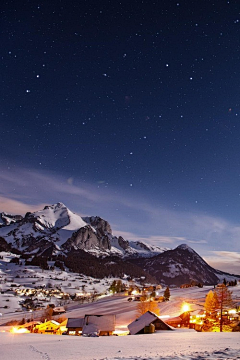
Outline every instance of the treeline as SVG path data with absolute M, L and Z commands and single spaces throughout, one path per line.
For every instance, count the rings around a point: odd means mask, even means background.
M 92 277 L 101 279 L 107 277 L 115 277 L 122 278 L 127 275 L 129 278 L 140 279 L 142 278 L 145 282 L 153 283 L 157 282 L 155 278 L 146 272 L 137 265 L 124 260 L 120 259 L 116 257 L 98 258 L 82 250 L 73 250 L 66 255 L 60 255 L 48 257 L 44 256 L 35 256 L 30 260 L 25 256 L 21 256 L 21 258 L 25 258 L 25 265 L 39 266 L 42 270 L 51 270 L 55 267 L 63 271 L 68 268 L 70 271 Z M 48 261 L 54 261 L 54 266 L 49 267 Z
M 79 250 L 70 252 L 64 260 L 65 265 L 73 272 L 81 273 L 95 278 L 114 277 L 118 277 L 123 278 L 126 274 L 132 278 L 144 278 L 144 281 L 151 282 L 156 282 L 155 278 L 150 275 L 138 266 L 127 261 L 114 257 L 101 258 L 97 258 L 81 250 Z

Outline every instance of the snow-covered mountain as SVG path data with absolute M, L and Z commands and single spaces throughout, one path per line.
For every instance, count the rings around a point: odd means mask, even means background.
M 67 267 L 72 271 L 93 276 L 103 277 L 114 274 L 120 276 L 126 273 L 131 276 L 155 279 L 159 282 L 168 285 L 179 285 L 193 281 L 205 284 L 216 284 L 224 278 L 228 280 L 233 280 L 237 277 L 214 269 L 207 264 L 193 249 L 186 245 L 180 245 L 175 250 L 170 250 L 152 246 L 139 241 L 129 241 L 120 236 L 114 237 L 110 224 L 105 220 L 97 216 L 82 217 L 72 212 L 62 202 L 46 207 L 42 210 L 32 213 L 28 212 L 24 217 L 2 213 L 0 219 L 0 251 L 11 251 L 29 258 L 35 265 L 48 267 L 46 261 L 50 259 L 56 260 L 56 266 Z M 41 263 L 44 259 L 45 265 Z
M 14 215 L 1 214 L 0 222 L 1 226 L 0 231 L 1 242 L 5 241 L 9 245 L 13 248 L 25 253 L 40 255 L 51 252 L 57 254 L 62 252 L 66 253 L 72 250 L 80 249 L 98 257 L 103 256 L 134 257 L 150 257 L 158 254 L 166 250 L 159 247 L 154 247 L 141 242 L 135 242 L 126 240 L 122 237 L 117 237 L 113 235 L 109 223 L 105 220 L 97 216 L 87 217 L 83 218 L 69 210 L 63 203 L 58 203 L 50 206 L 46 206 L 43 210 L 26 214 L 25 217 Z
M 21 215 L 14 215 L 8 214 L 4 212 L 3 212 L 1 213 L 0 214 L 0 227 L 5 226 L 3 225 L 8 225 L 12 223 L 16 223 L 14 222 L 19 221 L 23 218 Z
M 215 269 L 208 265 L 192 248 L 185 244 L 183 244 L 172 250 L 169 250 L 149 259 L 142 259 L 140 263 L 138 260 L 134 261 L 137 265 L 141 265 L 144 270 L 156 278 L 161 284 L 171 285 L 173 284 L 178 286 L 183 284 L 198 283 L 208 285 L 216 284 L 224 278 L 228 281 L 231 281 L 240 278 L 238 275 L 232 275 Z

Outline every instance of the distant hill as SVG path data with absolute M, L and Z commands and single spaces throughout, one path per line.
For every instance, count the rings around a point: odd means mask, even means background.
M 168 250 L 160 254 L 149 259 L 136 259 L 132 261 L 136 264 L 140 266 L 147 272 L 156 278 L 158 282 L 168 285 L 172 285 L 173 284 L 178 286 L 184 284 L 196 283 L 208 285 L 212 285 L 216 284 L 224 278 L 228 281 L 240 278 L 238 275 L 232 275 L 215 269 L 208 265 L 192 248 L 185 244 L 183 244 L 172 250 Z

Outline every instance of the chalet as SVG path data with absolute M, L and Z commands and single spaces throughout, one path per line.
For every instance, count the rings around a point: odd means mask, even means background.
M 108 314 L 110 315 L 85 315 L 84 320 L 84 325 L 82 331 L 82 335 L 85 336 L 107 336 L 112 335 L 115 330 L 115 324 L 116 320 L 115 319 L 115 315 Z
M 202 331 L 202 326 L 203 326 L 206 315 L 204 310 L 194 310 L 196 311 L 191 311 L 190 315 L 189 328 L 192 328 L 196 330 L 197 331 Z
M 240 320 L 240 317 L 239 313 L 235 310 L 237 309 L 224 309 L 222 312 L 222 316 L 224 320 L 233 321 L 235 321 Z M 219 310 L 217 310 L 217 316 L 220 317 L 221 311 Z
M 169 325 L 175 328 L 184 327 L 189 327 L 190 317 L 190 313 L 191 312 L 187 311 L 176 317 L 166 319 L 165 322 Z
M 34 332 L 34 328 L 35 329 L 37 325 L 42 324 L 38 321 L 32 321 L 28 322 L 24 324 L 17 327 L 18 330 L 24 328 L 22 329 L 26 329 L 30 331 L 30 332 Z
M 128 330 L 129 328 L 130 335 L 142 334 L 147 333 L 152 333 L 159 330 L 173 330 L 173 328 L 166 323 L 155 314 L 151 311 L 147 311 L 147 312 L 128 325 Z
M 52 320 L 45 322 L 35 326 L 35 332 L 45 334 L 60 334 L 60 325 L 57 321 L 53 320 Z
M 84 325 L 84 318 L 68 318 L 68 320 L 66 326 L 67 330 L 66 334 L 69 335 L 73 335 L 78 336 L 82 334 L 82 330 Z
M 182 318 L 179 316 L 175 317 L 174 317 L 166 319 L 165 322 L 169 325 L 175 328 L 178 328 L 182 326 Z

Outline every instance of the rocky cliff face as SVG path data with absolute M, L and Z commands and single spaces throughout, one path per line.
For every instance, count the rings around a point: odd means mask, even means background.
M 14 215 L 8 214 L 4 212 L 0 213 L 0 227 L 12 224 L 13 223 L 17 222 L 23 219 L 24 218 L 20 215 Z
M 18 219 L 18 221 L 4 223 L 0 229 L 0 236 L 13 247 L 26 253 L 34 253 L 40 255 L 51 251 L 55 254 L 59 252 L 67 252 L 73 249 L 78 249 L 83 250 L 97 256 L 110 256 L 112 255 L 120 257 L 139 256 L 153 256 L 158 253 L 162 252 L 162 249 L 155 247 L 150 247 L 145 244 L 138 242 L 128 242 L 125 238 L 113 236 L 110 224 L 105 220 L 98 216 L 94 216 L 81 218 L 79 215 L 72 213 L 63 203 L 58 203 L 53 205 L 47 206 L 42 210 L 32 213 L 27 213 L 24 218 L 12 215 L 8 217 Z
M 99 252 L 109 250 L 111 249 L 111 245 L 109 240 L 107 236 L 104 234 L 102 229 L 98 229 L 97 231 L 94 231 L 91 226 L 86 226 L 81 228 L 72 234 L 72 235 L 63 246 L 64 249 L 66 249 L 70 250 L 71 248 L 84 250 L 87 251 L 91 251 L 98 250 Z

